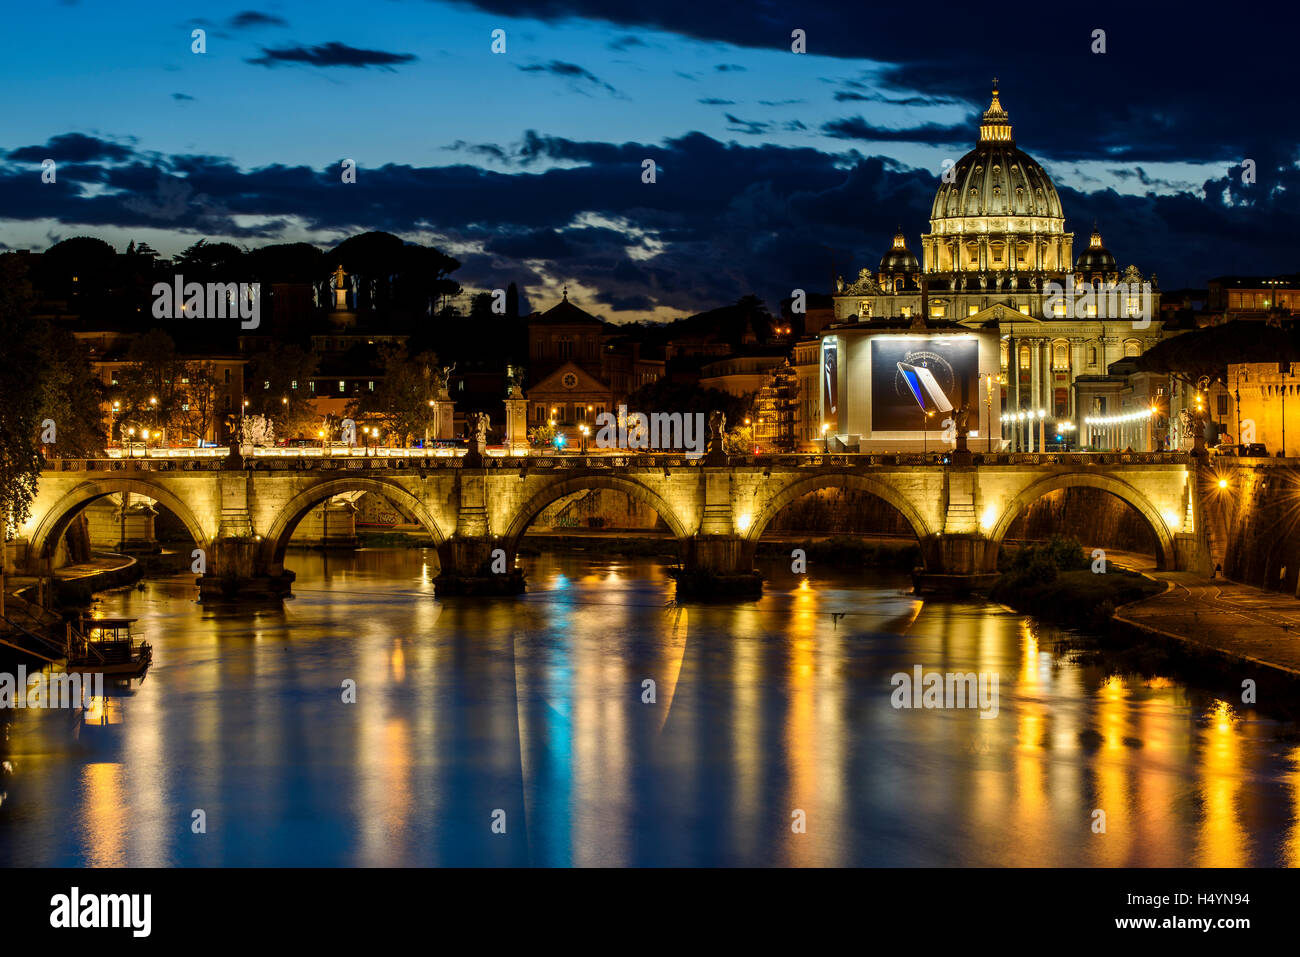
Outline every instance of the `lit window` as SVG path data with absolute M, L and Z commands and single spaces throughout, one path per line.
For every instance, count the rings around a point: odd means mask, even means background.
M 977 314 L 980 308 L 976 305 L 969 305 L 968 308 L 968 316 L 973 316 Z
M 296 379 L 291 381 L 291 388 L 292 390 L 296 390 L 298 386 L 298 383 Z
M 338 391 L 342 393 L 345 389 L 345 380 L 338 380 Z
M 270 381 L 268 380 L 264 380 L 264 390 L 269 390 L 270 386 Z
M 1030 308 L 1028 304 L 1023 304 L 1019 306 L 1019 312 L 1022 314 L 1027 316 L 1030 315 Z
M 374 390 L 374 381 L 369 379 L 368 384 L 368 391 L 373 392 Z

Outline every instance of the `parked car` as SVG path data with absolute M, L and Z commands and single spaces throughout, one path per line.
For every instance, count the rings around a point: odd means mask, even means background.
M 1251 443 L 1243 447 L 1242 455 L 1247 456 L 1267 457 L 1268 453 L 1264 444 L 1260 443 Z

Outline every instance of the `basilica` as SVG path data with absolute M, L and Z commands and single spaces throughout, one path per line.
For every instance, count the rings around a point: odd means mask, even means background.
M 929 231 L 920 236 L 918 259 L 900 228 L 874 271 L 863 267 L 855 281 L 836 280 L 833 321 L 822 333 L 825 372 L 823 404 L 831 431 L 844 443 L 869 448 L 922 446 L 925 436 L 907 438 L 898 428 L 884 429 L 871 407 L 885 395 L 881 383 L 851 381 L 857 375 L 893 375 L 865 354 L 876 336 L 947 341 L 951 336 L 974 336 L 980 341 L 978 367 L 967 370 L 974 383 L 958 384 L 961 373 L 943 369 L 962 399 L 978 399 L 985 436 L 1007 439 L 1005 447 L 1025 449 L 1041 442 L 998 426 L 1005 416 L 1026 413 L 1073 430 L 1106 416 L 1107 391 L 1087 388 L 1090 380 L 1106 378 L 1112 362 L 1142 354 L 1162 338 L 1156 278 L 1131 265 L 1122 270 L 1095 227 L 1087 244 L 1077 256 L 1058 193 L 1044 168 L 1018 147 L 995 82 L 990 105 L 982 116 L 977 146 L 955 163 L 946 162 L 930 215 Z M 941 431 L 942 416 L 921 416 L 919 429 Z M 905 394 L 901 377 L 890 388 Z

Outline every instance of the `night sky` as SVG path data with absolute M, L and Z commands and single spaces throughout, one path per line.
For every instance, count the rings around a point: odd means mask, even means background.
M 795 287 L 828 292 L 833 271 L 848 276 L 877 263 L 898 224 L 917 253 L 943 164 L 972 148 L 995 74 L 1019 145 L 1046 166 L 1059 189 L 1077 253 L 1096 222 L 1122 267 L 1134 263 L 1168 290 L 1225 274 L 1299 271 L 1295 20 L 1289 7 L 1087 3 L 1004 5 L 724 3 L 677 0 L 536 0 L 211 3 L 83 2 L 6 4 L 0 39 L 0 156 L 0 248 L 43 249 L 65 237 L 95 234 L 119 246 L 143 239 L 168 256 L 203 237 L 253 246 L 304 239 L 325 246 L 370 228 L 437 246 L 463 261 L 454 278 L 473 289 L 519 284 L 529 308 L 547 308 L 567 282 L 572 299 L 609 319 L 671 318 L 758 294 L 773 307 Z M 41 183 L 40 161 L 57 160 L 57 183 Z M 195 27 L 207 30 L 207 53 L 190 52 Z M 357 161 L 357 183 L 340 182 L 345 157 Z M 790 52 L 794 29 L 806 31 L 807 54 Z M 658 164 L 657 183 L 642 183 L 642 161 Z M 1256 183 L 1242 184 L 1245 159 L 1255 161 Z M 490 50 L 496 29 L 506 33 L 506 53 Z M 1106 53 L 1091 52 L 1097 28 L 1105 31 Z

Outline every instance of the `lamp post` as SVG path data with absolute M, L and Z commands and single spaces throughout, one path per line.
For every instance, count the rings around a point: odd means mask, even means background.
M 578 427 L 581 435 L 581 454 L 586 455 L 587 453 L 587 442 L 589 431 L 587 424 L 583 424 Z

